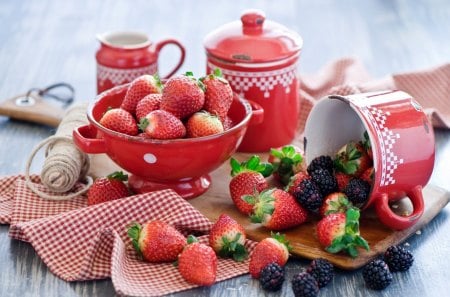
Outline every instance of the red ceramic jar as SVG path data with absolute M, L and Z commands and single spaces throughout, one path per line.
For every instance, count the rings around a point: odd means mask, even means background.
M 303 42 L 301 37 L 296 33 L 277 23 L 270 21 L 266 21 L 264 13 L 258 10 L 252 10 L 243 13 L 240 20 L 222 26 L 207 35 L 204 40 L 204 45 L 207 55 L 207 74 L 217 68 L 221 70 L 224 78 L 228 80 L 233 90 L 245 98 L 257 102 L 264 110 L 264 118 L 263 123 L 249 127 L 247 132 L 239 148 L 240 151 L 251 152 L 264 152 L 273 147 L 278 147 L 289 143 L 294 139 L 298 122 L 299 108 L 299 83 L 297 77 L 297 66 Z
M 130 82 L 135 78 L 144 74 L 153 74 L 158 73 L 158 56 L 161 49 L 168 44 L 172 44 L 176 46 L 180 49 L 180 58 L 176 65 L 164 78 L 170 77 L 180 68 L 184 61 L 185 55 L 185 50 L 182 44 L 176 40 L 172 39 L 168 39 L 152 44 L 145 34 L 136 32 L 108 32 L 97 36 L 101 45 L 96 54 L 97 66 L 97 93 L 99 94 L 115 86 L 124 84 Z

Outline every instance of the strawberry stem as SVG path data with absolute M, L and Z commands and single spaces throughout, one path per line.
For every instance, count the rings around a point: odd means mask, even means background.
M 142 258 L 142 253 L 139 246 L 139 239 L 142 228 L 142 226 L 138 223 L 133 223 L 130 227 L 127 232 L 128 236 L 131 238 L 133 247 L 136 251 L 137 252 L 139 257 Z
M 112 179 L 114 179 L 122 181 L 127 181 L 128 179 L 128 175 L 123 173 L 122 171 L 117 171 L 112 173 L 108 175 L 107 174 L 107 178 Z

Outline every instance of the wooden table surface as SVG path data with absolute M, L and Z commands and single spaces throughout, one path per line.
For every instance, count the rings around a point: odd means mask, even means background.
M 304 46 L 299 69 L 301 74 L 313 73 L 326 63 L 344 56 L 353 56 L 359 58 L 375 78 L 389 74 L 431 67 L 448 61 L 450 57 L 450 0 L 424 1 L 390 0 L 302 1 L 180 1 L 59 1 L 53 0 L 17 1 L 0 0 L 0 101 L 25 92 L 32 87 L 43 87 L 56 82 L 65 81 L 75 86 L 77 102 L 93 100 L 96 90 L 95 50 L 99 47 L 94 35 L 109 30 L 137 30 L 147 32 L 153 42 L 170 37 L 178 38 L 188 50 L 185 63 L 179 72 L 192 71 L 200 76 L 205 71 L 205 55 L 201 40 L 207 33 L 225 23 L 239 19 L 242 10 L 255 7 L 265 10 L 267 18 L 282 23 L 303 36 Z M 361 271 L 338 271 L 333 282 L 321 291 L 320 296 L 448 296 L 450 289 L 450 207 L 446 206 L 431 223 L 408 239 L 408 244 L 415 257 L 415 263 L 408 273 L 396 273 L 392 284 L 381 293 L 365 288 Z M 115 296 L 111 280 L 68 283 L 54 276 L 42 262 L 29 244 L 9 239 L 7 225 L 0 225 L 0 296 Z M 53 128 L 12 120 L 0 116 L 0 175 L 23 173 L 26 161 L 34 145 L 55 132 Z M 200 288 L 180 293 L 174 296 L 233 296 L 264 295 L 258 282 L 246 275 L 215 284 L 210 288 Z M 431 183 L 449 190 L 450 146 L 450 130 L 436 130 L 436 163 Z M 160 54 L 160 70 L 164 73 L 174 62 L 172 58 L 178 54 L 173 47 Z M 287 265 L 287 280 L 307 266 L 308 260 L 291 259 Z M 291 283 L 286 281 L 279 295 L 292 296 Z M 43 157 L 38 157 L 32 167 L 32 172 L 39 172 Z

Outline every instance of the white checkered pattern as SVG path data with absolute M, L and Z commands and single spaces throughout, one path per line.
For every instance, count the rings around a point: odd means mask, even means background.
M 380 145 L 381 151 L 381 160 L 382 164 L 381 171 L 381 178 L 380 185 L 383 186 L 395 184 L 396 181 L 394 176 L 395 170 L 399 167 L 397 166 L 405 161 L 403 159 L 398 157 L 395 153 L 394 148 L 396 141 L 400 138 L 400 134 L 396 133 L 395 134 L 385 126 L 386 121 L 390 114 L 389 112 L 384 112 L 380 109 L 373 106 L 368 106 L 361 109 L 366 115 L 376 125 L 374 125 Z
M 97 78 L 99 81 L 100 86 L 103 86 L 108 79 L 113 85 L 119 85 L 130 82 L 134 79 L 140 76 L 145 74 L 149 74 L 154 75 L 157 71 L 157 63 L 154 63 L 147 66 L 143 67 L 128 69 L 113 68 L 101 65 L 97 63 Z
M 11 223 L 11 236 L 30 242 L 41 259 L 55 275 L 67 281 L 91 280 L 111 277 L 115 289 L 119 295 L 144 296 L 159 296 L 192 288 L 197 286 L 185 281 L 172 263 L 155 264 L 139 261 L 127 235 L 127 226 L 132 222 L 144 223 L 152 219 L 164 220 L 185 234 L 208 234 L 212 224 L 209 220 L 172 190 L 167 190 L 137 195 L 92 206 L 87 206 L 86 198 L 81 196 L 69 201 L 53 201 L 39 198 L 27 188 L 22 176 L 0 177 L 0 219 L 3 214 L 1 208 L 5 211 L 10 207 L 8 216 L 3 218 L 2 223 Z M 248 273 L 248 261 L 238 263 L 230 259 L 218 259 L 217 282 L 243 274 Z M 256 243 L 247 240 L 247 248 L 252 251 Z M 42 189 L 37 175 L 31 178 Z M 201 235 L 199 240 L 207 243 L 207 235 Z
M 284 87 L 286 94 L 290 93 L 292 84 L 296 76 L 297 63 L 296 63 L 287 67 L 277 70 L 257 72 L 250 72 L 236 71 L 224 69 L 208 61 L 208 67 L 211 69 L 219 68 L 221 71 L 224 78 L 228 80 L 233 89 L 242 96 L 245 97 L 245 93 L 252 87 L 257 87 L 263 93 L 265 98 L 269 98 L 271 93 L 275 86 L 280 85 Z

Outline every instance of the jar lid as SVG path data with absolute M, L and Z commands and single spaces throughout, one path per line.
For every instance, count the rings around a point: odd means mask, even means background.
M 302 38 L 295 32 L 276 22 L 265 20 L 265 15 L 263 11 L 259 10 L 248 10 L 243 13 L 241 17 L 241 21 L 235 21 L 224 25 L 209 33 L 204 40 L 204 44 L 207 54 L 226 61 L 233 62 L 256 63 L 277 61 L 291 57 L 299 53 L 303 44 Z

